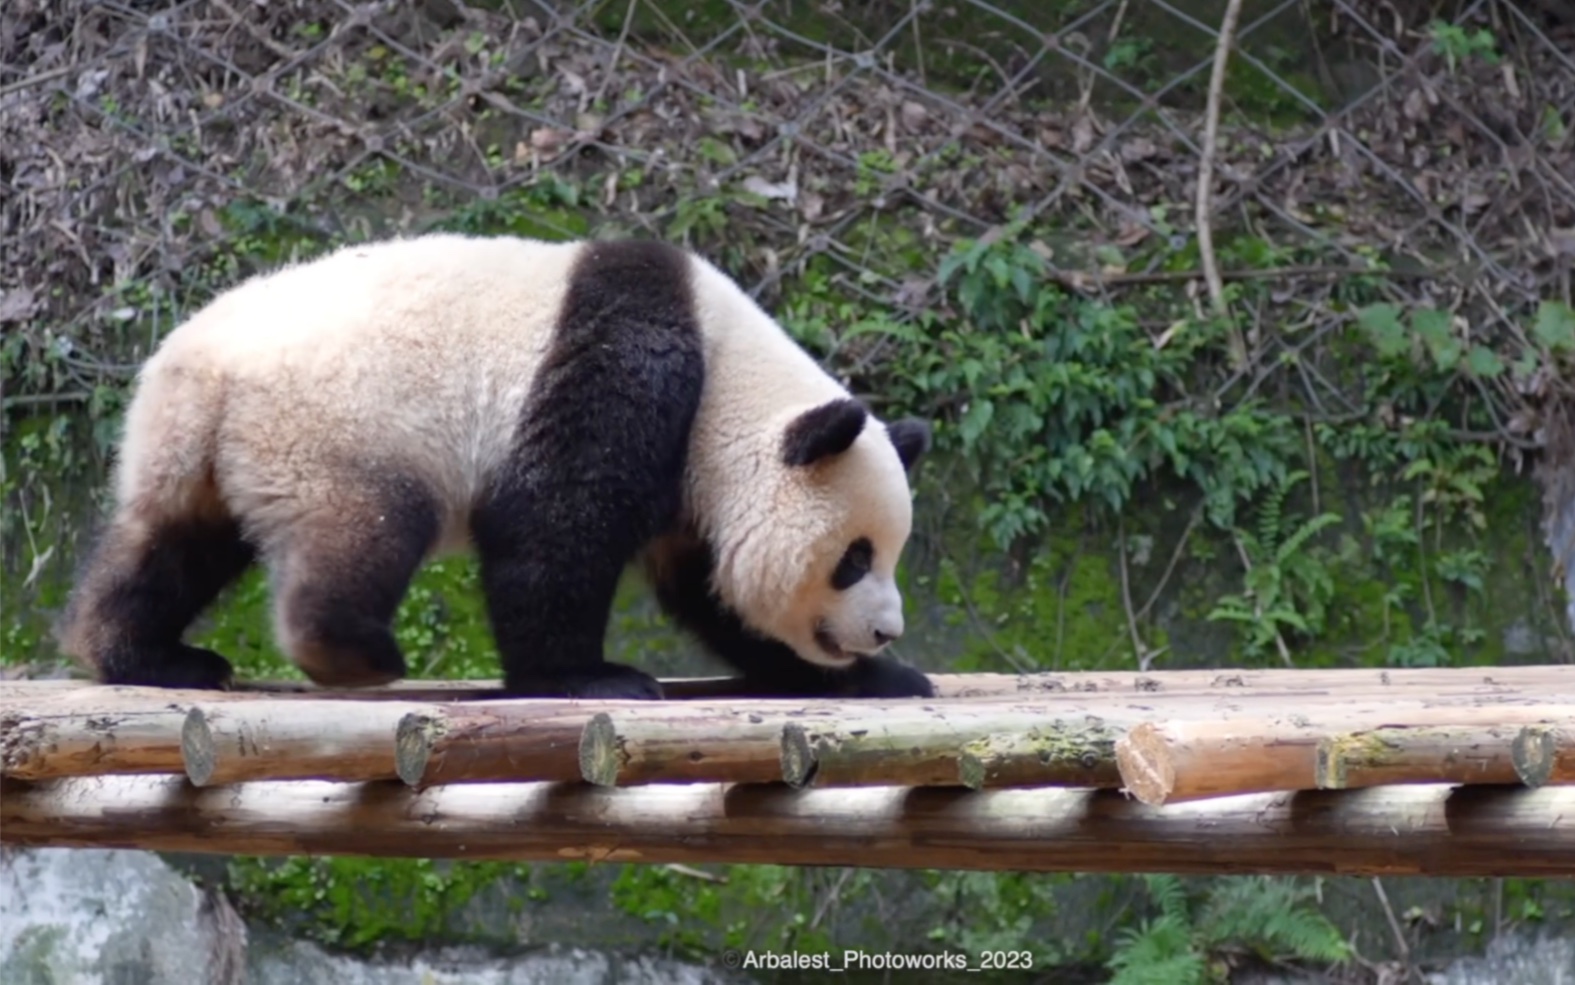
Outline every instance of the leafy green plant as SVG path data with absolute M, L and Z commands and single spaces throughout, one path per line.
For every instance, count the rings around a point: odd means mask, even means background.
M 1114 973 L 1110 985 L 1203 985 L 1227 980 L 1228 965 L 1223 959 L 1232 954 L 1250 953 L 1266 959 L 1341 962 L 1349 957 L 1349 948 L 1335 926 L 1308 904 L 1312 894 L 1308 888 L 1291 879 L 1264 877 L 1236 877 L 1211 881 L 1200 905 L 1190 901 L 1180 878 L 1161 874 L 1141 877 L 1159 914 L 1120 934 L 1118 947 L 1106 964 Z
M 1305 548 L 1317 533 L 1341 521 L 1338 514 L 1325 512 L 1297 523 L 1287 515 L 1283 506 L 1293 486 L 1309 477 L 1305 470 L 1291 473 L 1265 496 L 1258 510 L 1257 531 L 1238 530 L 1233 533 L 1245 568 L 1244 592 L 1222 596 L 1208 619 L 1238 622 L 1245 633 L 1244 648 L 1247 657 L 1262 657 L 1273 644 L 1286 664 L 1291 662 L 1285 636 L 1287 632 L 1309 636 L 1318 634 L 1323 628 L 1327 606 L 1335 587 L 1327 564 L 1321 556 Z

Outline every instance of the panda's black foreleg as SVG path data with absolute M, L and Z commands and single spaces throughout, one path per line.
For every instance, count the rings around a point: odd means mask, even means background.
M 676 535 L 650 556 L 648 571 L 659 604 L 678 624 L 696 636 L 709 650 L 742 673 L 751 697 L 824 697 L 891 698 L 934 696 L 934 686 L 923 673 L 889 656 L 860 657 L 849 669 L 839 670 L 821 667 L 804 661 L 788 645 L 752 632 L 716 599 L 709 586 L 713 562 L 708 546 L 697 539 Z
M 680 507 L 689 438 L 704 381 L 704 359 L 691 296 L 688 265 L 682 253 L 665 244 L 633 241 L 588 245 L 573 274 L 550 348 L 537 372 L 516 437 L 513 459 L 499 470 L 486 497 L 472 513 L 471 525 L 492 627 L 503 665 L 505 690 L 517 695 L 647 699 L 662 697 L 657 680 L 639 670 L 604 660 L 604 639 L 619 578 L 641 547 L 673 523 Z
M 251 564 L 255 554 L 233 519 L 213 505 L 203 512 L 182 516 L 151 516 L 133 508 L 123 508 L 90 550 L 56 632 L 63 651 L 90 666 L 102 683 L 173 688 L 217 689 L 230 683 L 232 665 L 216 652 L 182 643 L 182 635 L 193 620 Z
M 521 456 L 522 468 L 501 480 L 486 501 L 473 513 L 471 524 L 491 626 L 503 666 L 505 690 L 512 695 L 617 699 L 653 699 L 663 697 L 656 679 L 640 670 L 604 660 L 604 639 L 619 579 L 641 546 L 677 513 L 685 429 L 655 417 L 636 423 L 606 408 L 569 420 L 565 407 L 552 407 L 534 417 L 526 434 L 534 446 Z

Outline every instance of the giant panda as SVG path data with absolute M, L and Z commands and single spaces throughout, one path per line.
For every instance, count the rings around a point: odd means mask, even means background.
M 604 658 L 604 638 L 616 586 L 628 565 L 641 562 L 663 610 L 741 674 L 752 694 L 790 696 L 909 697 L 933 694 L 929 678 L 883 651 L 904 632 L 903 604 L 894 573 L 913 521 L 909 474 L 932 440 L 923 419 L 882 422 L 827 373 L 724 273 L 691 251 L 649 240 L 556 242 L 435 233 L 359 245 L 254 277 L 221 294 L 171 332 L 139 371 L 115 466 L 113 514 L 78 575 L 58 628 L 60 647 L 107 683 L 189 688 L 227 688 L 233 669 L 222 655 L 181 642 L 192 620 L 256 560 L 269 570 L 276 643 L 319 686 L 370 687 L 402 678 L 408 667 L 390 626 L 414 573 L 431 556 L 472 548 L 508 695 L 637 700 L 663 697 L 653 676 Z

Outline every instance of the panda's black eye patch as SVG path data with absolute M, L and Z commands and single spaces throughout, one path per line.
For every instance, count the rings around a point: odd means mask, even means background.
M 846 590 L 859 582 L 869 571 L 873 558 L 873 547 L 869 539 L 860 537 L 851 543 L 840 560 L 832 576 L 831 583 L 833 588 L 838 591 Z

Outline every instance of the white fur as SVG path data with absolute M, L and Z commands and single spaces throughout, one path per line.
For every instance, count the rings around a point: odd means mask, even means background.
M 338 463 L 369 456 L 410 469 L 438 495 L 445 509 L 439 551 L 456 550 L 468 541 L 468 512 L 492 467 L 509 455 L 525 401 L 552 335 L 581 244 L 434 235 L 340 249 L 327 257 L 252 279 L 215 300 L 174 331 L 140 373 L 138 395 L 129 413 L 116 486 L 122 503 L 164 513 L 195 509 L 196 473 L 212 468 L 210 487 L 265 554 L 297 523 L 354 487 Z M 871 418 L 849 452 L 805 469 L 789 469 L 781 462 L 782 432 L 799 413 L 848 394 L 724 273 L 695 257 L 691 267 L 708 373 L 692 437 L 684 504 L 687 518 L 715 547 L 718 594 L 754 628 L 788 643 L 806 660 L 835 666 L 847 662 L 815 644 L 815 628 L 823 625 L 847 653 L 879 650 L 876 632 L 900 636 L 903 613 L 893 573 L 913 519 L 907 477 L 882 423 Z M 849 543 L 862 535 L 875 545 L 873 570 L 853 588 L 839 593 L 830 588 L 831 574 Z

